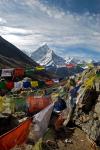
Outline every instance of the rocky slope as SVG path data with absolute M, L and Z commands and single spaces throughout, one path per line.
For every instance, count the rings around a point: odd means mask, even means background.
M 15 67 L 20 66 L 21 68 L 21 66 L 25 67 L 26 65 L 29 66 L 35 66 L 36 64 L 32 59 L 25 54 L 19 49 L 7 41 L 1 37 L 0 38 L 0 67 Z

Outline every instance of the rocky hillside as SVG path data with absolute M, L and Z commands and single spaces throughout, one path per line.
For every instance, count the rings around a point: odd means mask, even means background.
M 28 66 L 34 66 L 37 64 L 29 57 L 16 47 L 1 37 L 0 38 L 0 67 L 14 67 L 21 66 L 23 67 L 27 65 Z

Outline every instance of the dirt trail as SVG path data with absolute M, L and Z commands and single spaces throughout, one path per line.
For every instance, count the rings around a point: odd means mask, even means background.
M 65 144 L 66 143 L 63 143 L 60 139 L 58 142 L 58 148 L 59 146 L 58 150 L 100 150 L 100 148 L 97 148 L 94 142 L 93 144 L 93 141 L 90 141 L 86 134 L 81 130 L 77 128 L 74 130 L 74 132 L 71 138 L 69 139 L 73 142 Z

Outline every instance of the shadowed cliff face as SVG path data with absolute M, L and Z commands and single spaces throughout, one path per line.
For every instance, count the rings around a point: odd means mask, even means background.
M 25 67 L 26 65 L 29 66 L 36 66 L 36 63 L 29 57 L 21 51 L 16 47 L 1 37 L 0 38 L 0 67 L 6 66 L 9 67 L 15 67 L 20 66 Z

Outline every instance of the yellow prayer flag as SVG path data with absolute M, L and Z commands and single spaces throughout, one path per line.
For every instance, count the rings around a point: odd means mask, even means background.
M 45 67 L 41 66 L 37 66 L 34 68 L 38 71 L 41 71 L 45 69 Z
M 38 81 L 31 81 L 31 87 L 38 87 Z
M 88 67 L 93 68 L 94 67 L 93 63 L 88 63 L 88 65 L 87 63 Z
M 90 78 L 85 81 L 84 84 L 87 89 L 92 87 L 95 79 L 95 76 L 94 76 Z
M 0 113 L 3 112 L 4 108 L 3 101 L 4 103 L 4 99 L 1 95 L 0 97 Z

